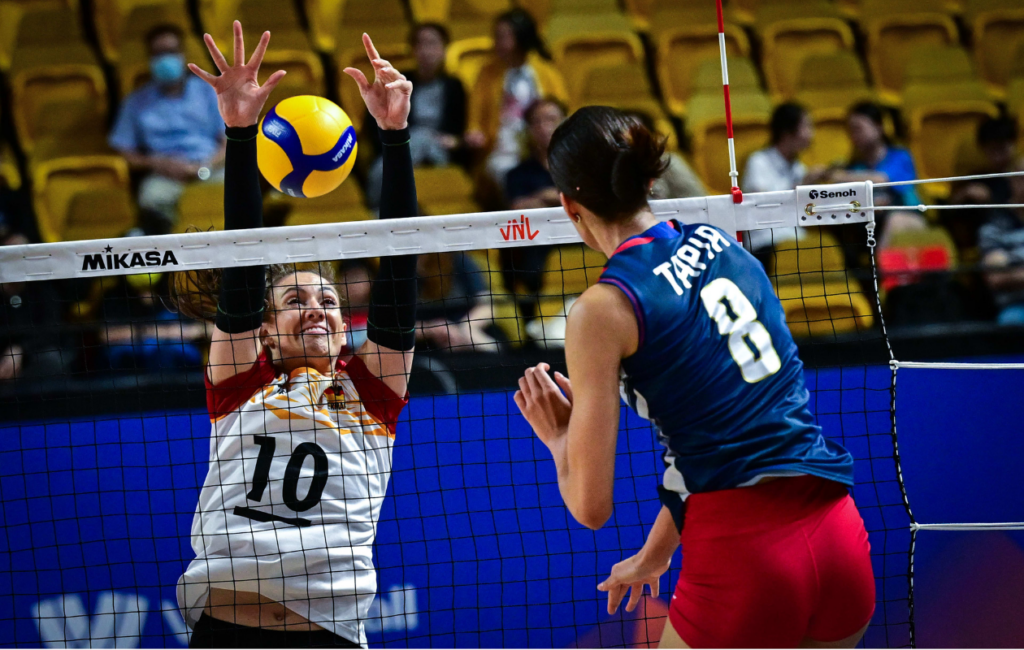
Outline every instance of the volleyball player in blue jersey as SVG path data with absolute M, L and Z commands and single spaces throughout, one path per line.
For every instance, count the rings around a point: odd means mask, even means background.
M 611 516 L 620 394 L 638 414 L 656 423 L 667 466 L 660 490 L 663 507 L 640 554 L 617 564 L 600 588 L 608 593 L 611 614 L 631 587 L 630 610 L 636 605 L 646 583 L 656 596 L 658 581 L 680 541 L 684 550 L 682 573 L 671 602 L 662 647 L 853 647 L 862 636 L 875 608 L 875 589 L 866 530 L 848 491 L 853 483 L 853 458 L 843 447 L 823 437 L 809 410 L 802 365 L 779 302 L 761 265 L 726 233 L 712 226 L 659 222 L 645 200 L 651 184 L 664 170 L 664 143 L 631 118 L 611 108 L 590 107 L 580 110 L 556 130 L 549 149 L 550 170 L 566 209 L 585 243 L 609 257 L 599 282 L 580 297 L 568 317 L 565 351 L 570 380 L 556 372 L 553 381 L 545 364 L 527 370 L 514 399 L 556 462 L 560 492 L 574 517 L 589 528 L 600 528 Z

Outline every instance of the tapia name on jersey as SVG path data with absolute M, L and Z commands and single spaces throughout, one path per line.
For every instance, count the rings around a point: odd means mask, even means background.
M 653 269 L 653 273 L 666 279 L 670 284 L 677 295 L 683 295 L 685 289 L 692 289 L 691 279 L 699 277 L 702 271 L 706 270 L 707 266 L 701 259 L 705 254 L 708 261 L 713 261 L 717 254 L 732 245 L 721 233 L 708 226 L 698 226 L 685 244 L 678 249 L 671 257 L 669 261 L 663 262 Z

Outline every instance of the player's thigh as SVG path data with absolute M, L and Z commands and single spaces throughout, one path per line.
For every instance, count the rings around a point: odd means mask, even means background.
M 823 644 L 815 647 L 846 647 L 850 639 L 859 638 L 874 614 L 876 593 L 868 536 L 859 512 L 849 496 L 845 496 L 833 505 L 817 527 L 808 537 L 818 572 L 819 598 L 806 632 L 806 638 Z
M 683 640 L 675 629 L 670 619 L 671 618 L 667 618 L 665 624 L 658 648 L 689 648 L 691 647 Z
M 865 633 L 868 625 L 864 625 L 860 630 L 851 636 L 837 641 L 827 642 L 817 641 L 808 637 L 803 640 L 798 647 L 803 648 L 855 648 Z

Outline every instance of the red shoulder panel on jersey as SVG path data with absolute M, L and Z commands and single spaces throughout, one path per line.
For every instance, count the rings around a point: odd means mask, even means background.
M 408 396 L 400 397 L 379 378 L 372 374 L 360 357 L 356 355 L 350 359 L 344 367 L 356 388 L 366 411 L 385 424 L 389 432 L 394 436 L 398 418 L 404 408 L 408 403 Z
M 214 386 L 210 381 L 208 372 L 204 372 L 204 379 L 206 388 L 207 406 L 211 418 L 216 420 L 236 410 L 257 391 L 275 379 L 276 373 L 272 364 L 268 359 L 264 350 L 250 369 L 229 378 Z

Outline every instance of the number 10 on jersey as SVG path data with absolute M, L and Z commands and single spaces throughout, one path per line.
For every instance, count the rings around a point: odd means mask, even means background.
M 725 278 L 718 278 L 702 289 L 700 296 L 707 312 L 717 325 L 720 334 L 728 337 L 728 345 L 732 358 L 739 367 L 744 380 L 749 383 L 755 383 L 777 372 L 781 367 L 781 361 L 773 345 L 770 333 L 757 319 L 757 311 L 735 283 Z

